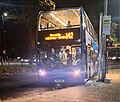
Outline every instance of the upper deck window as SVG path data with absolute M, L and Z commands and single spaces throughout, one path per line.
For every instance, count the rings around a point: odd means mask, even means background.
M 70 28 L 75 28 L 80 27 L 80 9 L 67 9 L 65 10 L 58 10 L 54 11 L 46 12 L 41 13 L 39 20 L 38 31 L 49 30 L 61 29 Z

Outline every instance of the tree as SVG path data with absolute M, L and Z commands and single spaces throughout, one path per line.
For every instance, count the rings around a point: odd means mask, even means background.
M 27 5 L 32 5 L 30 4 L 35 5 L 31 8 L 32 10 L 27 9 L 29 8 L 23 8 L 23 17 L 22 17 L 24 22 L 22 23 L 25 23 L 28 28 L 28 36 L 29 40 L 28 38 L 29 43 L 28 41 L 29 51 L 29 57 L 32 59 L 35 49 L 35 32 L 36 34 L 35 30 L 36 32 L 37 15 L 40 10 L 51 10 L 55 9 L 55 3 L 53 1 L 49 0 L 38 0 L 38 3 L 32 0 L 31 1 L 30 3 L 30 1 L 25 3 L 27 3 Z
M 54 10 L 56 6 L 54 2 L 51 0 L 38 0 L 40 6 L 44 8 L 45 9 Z
M 112 46 L 113 41 L 114 42 L 118 42 L 118 38 L 116 32 L 117 32 L 118 24 L 116 22 L 112 22 L 111 25 L 111 35 L 107 37 L 107 43 L 106 41 L 107 46 Z
M 27 37 L 26 38 L 25 43 L 27 43 L 26 51 L 28 52 L 27 55 L 28 53 L 28 57 L 32 58 L 33 54 L 34 54 L 35 46 L 35 35 L 36 31 L 37 19 L 38 12 L 40 12 L 40 10 L 54 10 L 55 8 L 55 3 L 51 0 L 19 0 L 19 5 L 17 4 L 18 5 L 13 5 L 9 7 L 6 7 L 5 10 L 7 11 L 11 10 L 9 11 L 13 11 L 14 12 L 10 14 L 6 19 L 13 20 L 15 24 L 19 24 L 23 26 L 27 29 L 27 34 L 26 32 Z M 16 2 L 10 1 L 6 3 L 13 4 Z M 16 46 L 18 47 L 17 43 Z M 19 37 L 18 40 L 19 42 Z
M 111 25 L 111 35 L 109 36 L 109 40 L 112 42 L 117 42 L 118 40 L 117 36 L 116 31 L 118 27 L 118 24 L 116 22 L 112 22 Z
M 49 0 L 39 0 L 37 1 L 31 0 L 25 2 L 24 0 L 24 4 L 28 6 L 29 7 L 22 7 L 22 15 L 18 15 L 16 19 L 18 19 L 18 23 L 26 24 L 24 25 L 27 27 L 28 33 L 28 39 L 25 39 L 29 42 L 26 42 L 28 46 L 28 54 L 29 58 L 33 59 L 32 58 L 35 50 L 35 35 L 36 31 L 37 19 L 38 12 L 40 12 L 40 10 L 51 10 L 55 9 L 55 3 L 53 1 Z M 21 0 L 22 3 L 23 0 Z

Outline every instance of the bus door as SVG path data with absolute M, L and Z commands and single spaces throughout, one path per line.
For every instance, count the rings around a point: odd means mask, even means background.
M 73 65 L 77 65 L 81 64 L 81 46 L 72 46 L 71 49 L 72 55 Z
M 87 62 L 86 60 L 87 64 L 86 75 L 87 80 L 88 79 L 89 79 L 91 75 L 91 71 L 90 62 L 91 58 L 90 55 L 91 57 L 90 53 L 90 49 L 91 48 L 87 47 Z

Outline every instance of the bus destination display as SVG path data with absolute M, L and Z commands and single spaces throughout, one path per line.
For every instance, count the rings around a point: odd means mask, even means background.
M 38 35 L 38 40 L 40 41 L 44 41 L 42 40 L 46 41 L 50 41 L 61 40 L 75 40 L 80 39 L 80 29 L 76 28 L 78 29 L 75 28 L 73 29 L 71 29 L 67 30 L 69 29 L 65 30 L 67 29 L 56 30 L 42 31 L 40 31 Z

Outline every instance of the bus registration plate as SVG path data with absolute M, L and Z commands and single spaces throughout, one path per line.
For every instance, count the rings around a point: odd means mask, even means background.
M 66 81 L 62 79 L 57 79 L 53 81 L 56 82 L 61 82 L 62 83 Z

